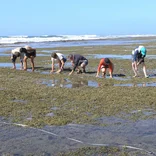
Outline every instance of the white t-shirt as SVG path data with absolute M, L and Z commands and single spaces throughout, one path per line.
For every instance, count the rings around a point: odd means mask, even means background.
M 24 53 L 21 53 L 20 51 L 21 47 L 20 47 L 13 49 L 11 52 L 11 56 L 16 55 L 14 56 L 19 56 L 20 53 L 20 58 L 24 58 Z
M 52 61 L 57 60 L 63 60 L 61 59 L 66 58 L 63 54 L 59 53 L 57 53 L 55 54 L 59 57 L 57 59 L 51 58 Z

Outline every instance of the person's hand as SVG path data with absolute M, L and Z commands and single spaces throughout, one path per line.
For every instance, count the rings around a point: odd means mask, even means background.
M 61 73 L 61 69 L 56 72 L 57 74 L 60 73 Z

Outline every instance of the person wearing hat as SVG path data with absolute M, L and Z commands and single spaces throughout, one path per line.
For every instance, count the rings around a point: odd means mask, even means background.
M 97 71 L 96 77 L 99 77 L 100 69 L 102 73 L 102 75 L 105 79 L 106 72 L 108 67 L 110 76 L 111 79 L 113 76 L 114 65 L 113 64 L 110 60 L 109 58 L 102 58 L 99 63 Z
M 24 70 L 27 70 L 27 60 L 29 57 L 31 61 L 32 71 L 34 71 L 34 59 L 36 56 L 36 49 L 33 48 L 29 46 L 25 46 L 24 48 L 25 48 L 27 52 L 25 53 L 24 60 Z
M 13 69 L 16 69 L 16 64 L 15 64 L 17 57 L 20 57 L 21 69 L 22 71 L 23 67 L 23 64 L 24 54 L 27 52 L 25 48 L 19 47 L 17 48 L 16 48 L 12 50 L 11 51 L 11 58 L 13 65 Z
M 72 64 L 73 68 L 71 72 L 68 74 L 70 75 L 74 72 L 76 68 L 78 69 L 77 73 L 83 73 L 81 72 L 85 73 L 87 71 L 85 69 L 88 64 L 88 60 L 83 56 L 78 54 L 70 54 L 68 57 Z M 83 71 L 81 71 L 79 67 L 81 67 Z
M 145 47 L 143 46 L 139 46 L 133 50 L 132 53 L 132 68 L 134 72 L 135 75 L 132 77 L 137 77 L 138 75 L 137 70 L 138 72 L 138 67 L 141 63 L 143 67 L 143 70 L 145 78 L 148 78 L 148 76 L 146 72 L 146 67 L 144 61 L 145 56 L 146 58 L 146 53 L 147 51 Z
M 55 52 L 51 54 L 52 68 L 51 73 L 55 72 L 54 71 L 54 65 L 55 59 L 58 63 L 59 67 L 59 70 L 55 73 L 59 73 L 64 70 L 64 66 L 67 59 L 66 58 L 62 53 L 55 53 Z

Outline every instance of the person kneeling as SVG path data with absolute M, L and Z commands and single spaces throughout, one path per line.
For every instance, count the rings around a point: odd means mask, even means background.
M 107 68 L 109 69 L 110 78 L 114 77 L 113 76 L 114 65 L 113 64 L 110 60 L 109 58 L 102 58 L 99 63 L 97 71 L 96 77 L 99 77 L 100 69 L 102 73 L 102 75 L 105 79 Z

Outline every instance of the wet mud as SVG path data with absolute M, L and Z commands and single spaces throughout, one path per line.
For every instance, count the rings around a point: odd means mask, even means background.
M 36 154 L 43 155 L 47 155 L 51 156 L 56 155 L 60 152 L 64 152 L 69 151 L 73 149 L 90 146 L 98 147 L 100 146 L 104 146 L 124 147 L 130 149 L 130 151 L 134 150 L 139 153 L 139 152 L 143 152 L 150 156 L 156 155 L 156 138 L 156 124 L 156 120 L 150 119 L 152 120 L 140 120 L 136 122 L 133 122 L 129 120 L 113 117 L 104 117 L 97 119 L 98 121 L 105 124 L 106 126 L 87 125 L 71 124 L 73 123 L 63 126 L 46 126 L 40 129 L 40 128 L 25 127 L 24 125 L 16 124 L 11 124 L 1 119 L 0 122 L 0 127 L 1 131 L 0 136 L 0 154 L 23 155 L 27 155 L 31 154 L 38 155 Z

